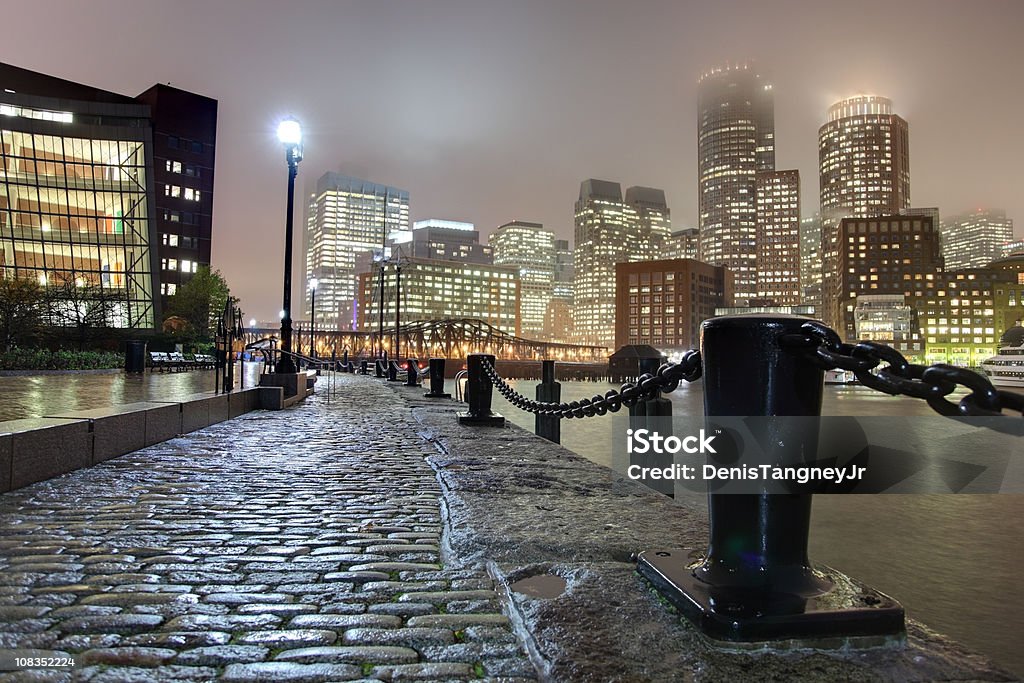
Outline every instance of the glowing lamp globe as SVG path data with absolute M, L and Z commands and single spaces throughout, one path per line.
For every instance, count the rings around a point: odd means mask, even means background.
M 290 118 L 282 121 L 278 124 L 277 134 L 280 142 L 286 145 L 299 145 L 302 139 L 301 126 L 297 120 Z

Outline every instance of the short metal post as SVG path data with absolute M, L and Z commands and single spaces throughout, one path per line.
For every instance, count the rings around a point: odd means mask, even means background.
M 377 359 L 375 362 L 375 376 L 378 378 L 382 378 L 386 376 L 384 370 L 386 361 L 382 359 Z
M 419 379 L 418 372 L 419 374 L 418 360 L 411 358 L 407 358 L 406 363 L 406 368 L 407 376 L 405 386 L 415 387 L 419 386 Z
M 400 369 L 397 361 L 393 360 L 388 362 L 387 371 L 387 382 L 395 382 L 399 381 L 398 377 L 398 373 Z
M 362 359 L 360 363 L 360 375 L 369 375 L 368 366 L 368 362 L 366 359 Z
M 634 405 L 628 406 L 629 416 L 629 424 L 631 429 L 643 429 L 646 425 L 647 407 L 648 401 L 642 400 L 638 400 Z M 642 358 L 638 360 L 638 379 L 646 374 L 656 375 L 657 371 L 660 366 L 660 358 Z
M 536 386 L 536 400 L 540 402 L 553 403 L 561 403 L 561 385 L 556 379 L 555 360 L 542 360 L 542 382 Z M 535 419 L 535 434 L 555 443 L 560 443 L 560 427 L 561 417 L 557 415 L 544 415 L 536 414 Z
M 466 391 L 468 411 L 457 413 L 460 424 L 479 426 L 504 426 L 504 417 L 491 411 L 492 390 L 493 386 L 483 367 L 485 360 L 494 368 L 495 356 L 487 354 L 470 354 L 467 358 L 467 365 L 468 375 Z
M 638 569 L 663 595 L 713 639 L 734 642 L 774 641 L 787 646 L 810 647 L 842 637 L 850 644 L 877 645 L 903 633 L 903 610 L 895 601 L 829 568 L 812 569 L 807 552 L 812 495 L 806 493 L 778 494 L 763 492 L 746 494 L 709 493 L 710 542 L 706 554 L 686 549 L 647 550 L 638 557 Z M 779 462 L 796 454 L 817 454 L 817 430 L 815 421 L 786 421 L 787 416 L 820 416 L 823 387 L 822 371 L 779 345 L 780 335 L 797 333 L 806 319 L 797 316 L 742 315 L 713 318 L 702 323 L 701 344 L 706 416 L 770 418 L 771 438 L 758 441 L 770 461 Z
M 444 389 L 445 379 L 445 358 L 430 358 L 429 365 L 430 391 L 424 394 L 424 397 L 431 398 L 450 398 L 451 394 L 445 393 Z

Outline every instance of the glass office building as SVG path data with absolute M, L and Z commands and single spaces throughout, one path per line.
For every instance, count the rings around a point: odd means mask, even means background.
M 117 302 L 111 307 L 107 324 L 113 327 L 153 327 L 155 322 L 151 228 L 152 199 L 147 152 L 150 142 L 149 107 L 138 104 L 81 101 L 21 94 L 6 87 L 0 94 L 0 270 L 4 277 L 31 278 L 47 286 L 99 286 Z

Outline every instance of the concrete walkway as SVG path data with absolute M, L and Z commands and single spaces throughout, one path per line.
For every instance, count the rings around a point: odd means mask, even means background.
M 451 568 L 438 551 L 442 528 L 439 482 L 424 457 L 436 451 L 416 435 L 410 407 L 392 389 L 362 378 L 339 375 L 337 394 L 328 406 L 324 392 L 295 410 L 252 414 L 46 482 L 0 496 L 0 647 L 54 651 L 74 659 L 74 668 L 0 672 L 0 681 L 208 681 L 463 680 L 480 678 L 512 682 L 535 680 L 534 670 L 510 628 L 491 580 L 483 567 Z

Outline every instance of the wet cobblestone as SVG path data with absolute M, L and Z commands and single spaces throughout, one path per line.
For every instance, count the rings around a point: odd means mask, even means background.
M 424 457 L 434 451 L 410 434 L 411 412 L 389 388 L 343 375 L 330 406 L 321 395 L 290 411 L 251 414 L 66 476 L 0 496 L 0 647 L 58 649 L 76 657 L 75 669 L 0 672 L 0 681 L 204 681 L 467 680 L 485 677 L 533 677 L 533 669 L 510 630 L 490 578 L 481 570 L 447 568 L 441 561 L 440 486 Z

